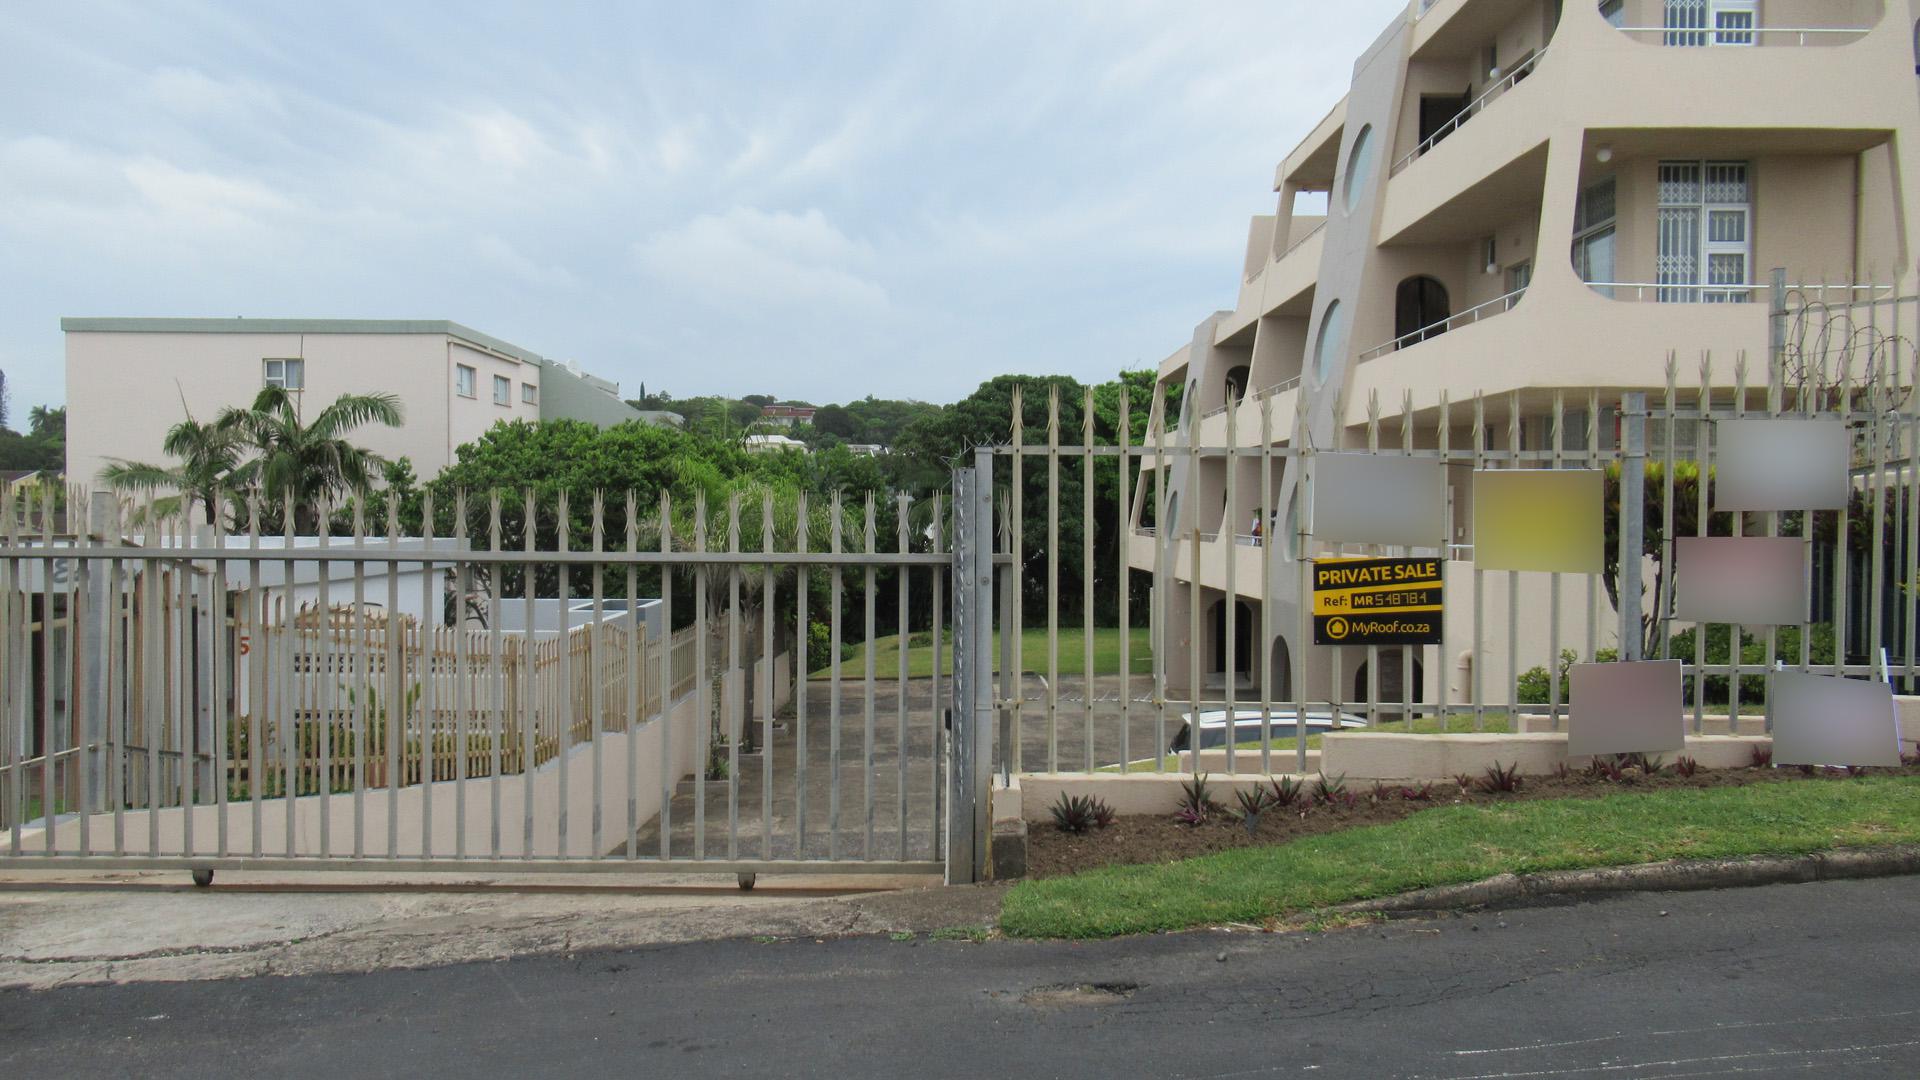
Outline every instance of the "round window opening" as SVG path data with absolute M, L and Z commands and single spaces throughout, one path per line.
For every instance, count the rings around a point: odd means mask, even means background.
M 1352 212 L 1360 196 L 1366 189 L 1374 153 L 1371 137 L 1371 126 L 1363 126 L 1357 135 L 1349 153 L 1343 184 L 1343 201 L 1345 209 L 1348 213 Z
M 1339 300 L 1335 299 L 1324 311 L 1314 350 L 1314 368 L 1317 379 L 1323 383 L 1327 380 L 1336 357 L 1344 345 L 1344 311 Z

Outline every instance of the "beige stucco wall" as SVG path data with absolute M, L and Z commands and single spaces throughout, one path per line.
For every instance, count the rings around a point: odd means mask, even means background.
M 538 405 L 521 403 L 519 385 L 539 382 L 539 367 L 466 347 L 443 334 L 286 334 L 69 331 L 66 335 L 68 403 L 68 475 L 76 482 L 92 483 L 109 457 L 163 464 L 162 442 L 168 429 L 190 413 L 204 422 L 226 407 L 248 405 L 263 385 L 263 359 L 296 358 L 305 360 L 304 410 L 317 411 L 343 393 L 393 393 L 400 397 L 407 419 L 400 429 L 369 426 L 356 430 L 354 441 L 388 458 L 409 457 L 418 475 L 430 478 L 451 460 L 453 448 L 476 437 L 500 419 L 538 420 Z M 454 363 L 471 363 L 479 374 L 475 399 L 458 399 L 453 392 Z M 510 375 L 514 384 L 509 407 L 492 405 L 490 377 L 495 373 Z

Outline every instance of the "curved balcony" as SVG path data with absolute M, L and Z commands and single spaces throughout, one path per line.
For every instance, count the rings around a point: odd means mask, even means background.
M 1430 324 L 1361 353 L 1358 359 L 1363 362 L 1407 348 L 1461 327 L 1472 325 L 1512 310 L 1520 301 L 1527 290 L 1523 287 L 1510 293 Z

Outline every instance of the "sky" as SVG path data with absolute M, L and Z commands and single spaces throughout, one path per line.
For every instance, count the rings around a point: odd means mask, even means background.
M 1058 373 L 1095 381 L 1160 361 L 1211 311 L 1234 306 L 1250 215 L 1273 212 L 1273 168 L 1345 92 L 1354 60 L 1405 7 L 1404 0 L 1071 0 L 788 3 L 40 3 L 0 0 L 0 353 L 17 423 L 31 405 L 65 400 L 61 316 L 275 316 L 449 319 L 620 382 L 624 392 L 765 394 L 823 402 L 878 396 L 952 402 L 997 373 Z

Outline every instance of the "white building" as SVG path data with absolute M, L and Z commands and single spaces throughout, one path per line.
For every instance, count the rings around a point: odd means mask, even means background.
M 317 411 L 341 394 L 385 392 L 400 396 L 406 423 L 396 430 L 373 425 L 357 430 L 354 441 L 390 459 L 408 457 L 419 477 L 430 478 L 454 460 L 457 446 L 472 441 L 498 421 L 574 418 L 605 426 L 646 418 L 620 400 L 617 384 L 450 321 L 203 318 L 65 318 L 68 417 L 67 476 L 76 483 L 91 483 L 109 459 L 162 463 L 164 435 L 188 413 L 208 421 L 223 407 L 248 405 L 263 386 L 281 385 L 300 392 L 306 407 Z

